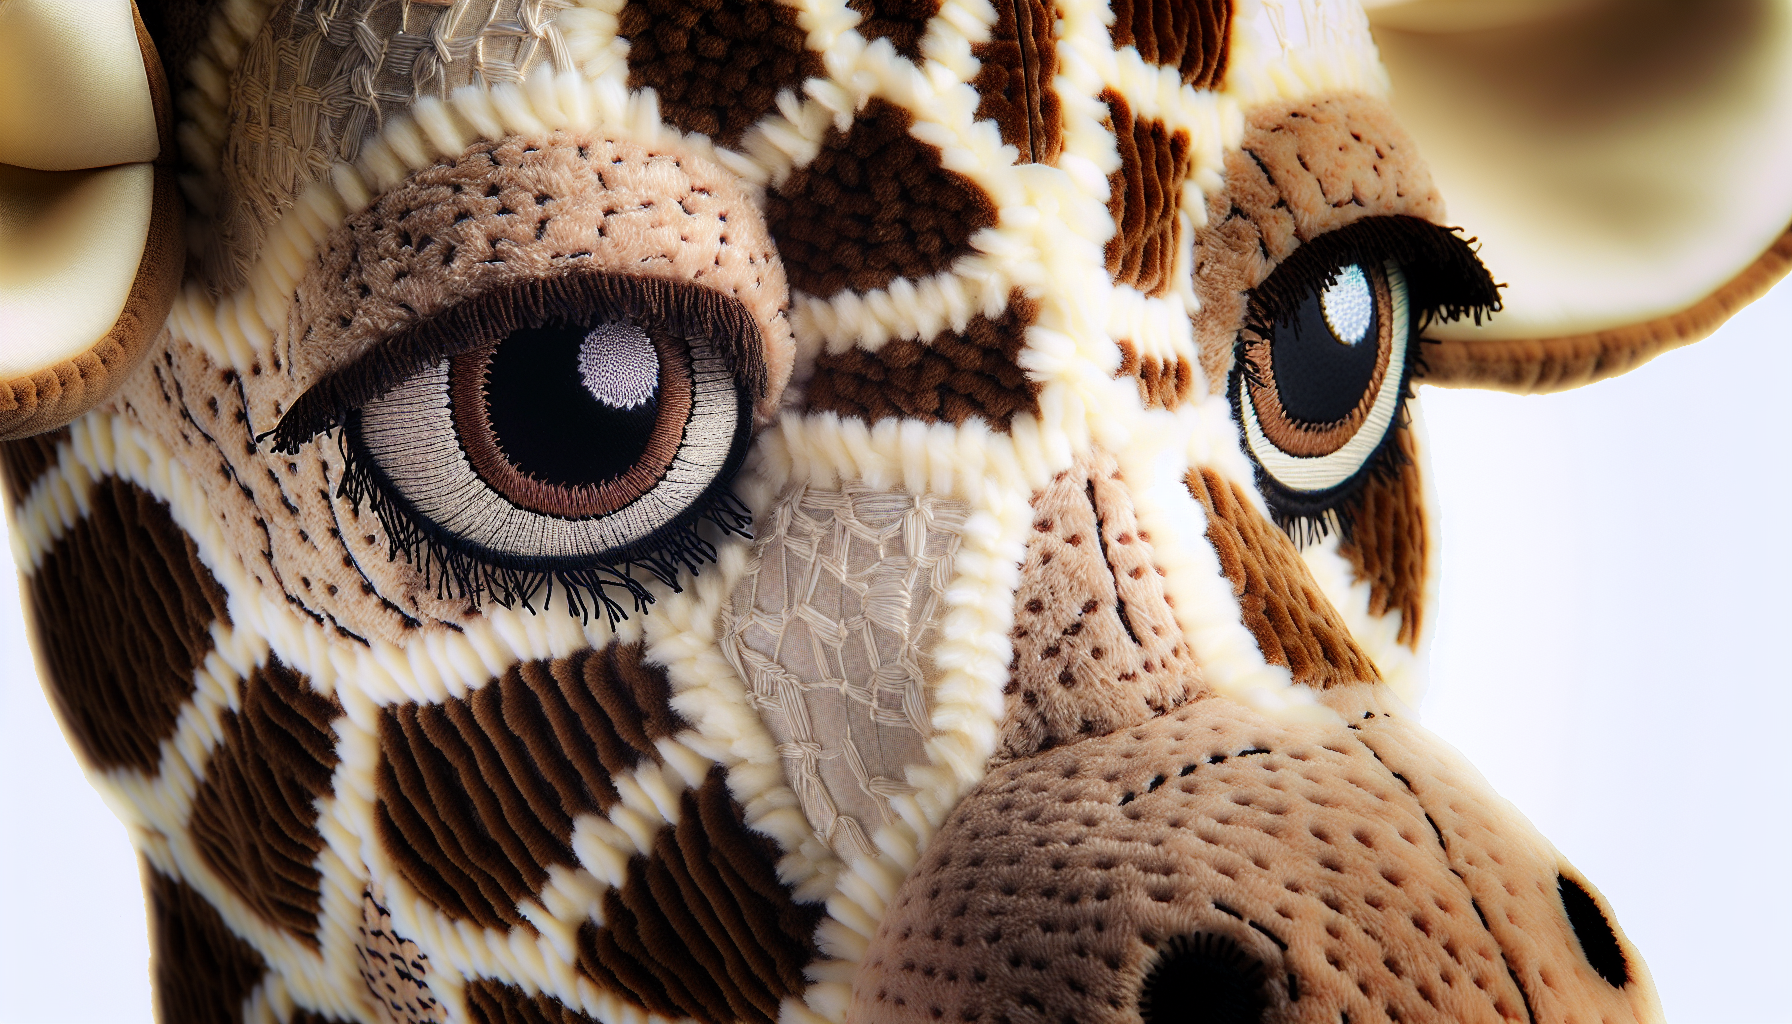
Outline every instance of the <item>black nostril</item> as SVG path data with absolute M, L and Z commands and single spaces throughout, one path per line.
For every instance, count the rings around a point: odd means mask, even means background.
M 1601 977 L 1615 987 L 1622 987 L 1630 980 L 1628 964 L 1611 924 L 1593 896 L 1577 882 L 1558 873 L 1558 889 L 1562 903 L 1586 960 Z
M 1204 933 L 1173 938 L 1163 949 L 1158 960 L 1147 975 L 1139 997 L 1139 1012 L 1145 1024 L 1259 1024 L 1269 1003 L 1264 990 L 1265 966 L 1229 937 Z

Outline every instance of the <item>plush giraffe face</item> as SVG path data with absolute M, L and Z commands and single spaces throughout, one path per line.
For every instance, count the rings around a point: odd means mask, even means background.
M 176 42 L 192 223 L 188 280 L 163 331 L 114 397 L 59 431 L 7 444 L 6 467 L 48 692 L 145 858 L 162 1019 L 422 1021 L 1542 1021 L 1659 1019 L 1649 974 L 1593 887 L 1467 766 L 1413 722 L 1432 581 L 1423 445 L 1410 410 L 1426 326 L 1494 309 L 1499 297 L 1391 110 L 1361 11 L 1333 3 L 688 2 L 239 2 L 160 31 Z

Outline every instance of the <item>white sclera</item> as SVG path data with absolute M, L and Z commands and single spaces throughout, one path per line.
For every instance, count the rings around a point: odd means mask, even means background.
M 629 323 L 606 323 L 593 328 L 581 344 L 578 363 L 583 385 L 598 401 L 613 408 L 626 410 L 638 408 L 651 400 L 657 392 L 659 379 L 659 357 L 652 340 L 638 327 Z
M 1369 282 L 1361 267 L 1353 264 L 1338 271 L 1333 284 L 1325 289 L 1321 296 L 1321 307 L 1327 323 L 1337 340 L 1352 347 L 1367 335 L 1374 310 L 1374 301 Z

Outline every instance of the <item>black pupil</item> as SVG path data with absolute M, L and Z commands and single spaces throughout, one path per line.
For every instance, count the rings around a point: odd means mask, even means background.
M 1317 425 L 1335 423 L 1349 417 L 1367 393 L 1378 359 L 1381 309 L 1375 309 L 1363 338 L 1353 345 L 1338 341 L 1328 324 L 1321 305 L 1322 286 L 1307 293 L 1292 313 L 1276 321 L 1271 330 L 1271 359 L 1278 397 L 1285 412 L 1295 422 Z
M 547 483 L 564 486 L 601 483 L 619 477 L 637 464 L 649 444 L 657 414 L 657 399 L 631 409 L 617 408 L 598 400 L 584 385 L 579 366 L 580 348 L 590 328 L 583 326 L 527 328 L 512 333 L 495 348 L 488 368 L 485 387 L 489 419 L 500 448 L 519 471 Z

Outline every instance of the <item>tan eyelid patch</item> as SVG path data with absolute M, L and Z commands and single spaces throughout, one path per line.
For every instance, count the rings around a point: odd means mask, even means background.
M 755 409 L 762 420 L 773 413 L 794 361 L 794 343 L 786 318 L 788 296 L 783 269 L 754 203 L 725 170 L 685 152 L 558 130 L 538 137 L 515 136 L 471 147 L 461 156 L 416 172 L 331 233 L 298 287 L 288 331 L 290 399 L 386 340 L 459 303 L 496 288 L 570 274 L 603 273 L 693 283 L 735 298 L 758 323 L 768 384 Z

